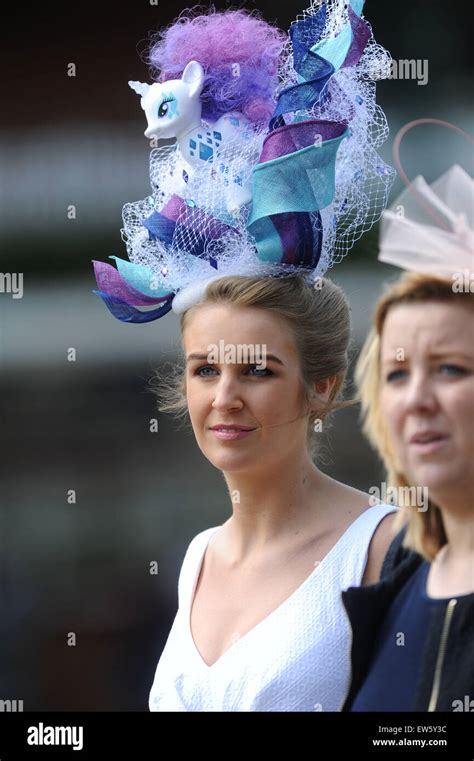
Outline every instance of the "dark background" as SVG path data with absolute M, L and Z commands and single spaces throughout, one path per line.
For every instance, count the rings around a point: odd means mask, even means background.
M 149 385 L 154 369 L 179 352 L 178 324 L 174 315 L 144 326 L 117 323 L 92 291 L 95 285 L 90 262 L 114 254 L 126 258 L 120 235 L 122 204 L 149 195 L 148 142 L 143 138 L 144 116 L 126 81 L 150 79 L 140 56 L 152 31 L 170 22 L 181 9 L 175 2 L 95 2 L 22 4 L 8 9 L 2 45 L 2 117 L 0 127 L 0 271 L 25 273 L 23 299 L 0 292 L 1 495 L 0 522 L 1 661 L 0 699 L 24 700 L 24 710 L 146 710 L 154 670 L 176 609 L 177 575 L 187 544 L 198 531 L 223 522 L 231 512 L 223 477 L 201 456 L 191 432 L 180 431 L 173 420 L 157 413 Z M 419 117 L 444 118 L 472 133 L 472 25 L 468 2 L 367 0 L 363 14 L 372 24 L 376 40 L 396 59 L 429 59 L 429 84 L 392 80 L 378 84 L 378 100 L 387 115 L 392 132 L 381 153 L 391 163 L 391 144 L 400 125 Z M 374 228 L 330 274 L 346 288 L 354 310 L 354 357 L 369 325 L 372 307 L 386 279 L 396 276 L 396 270 L 376 264 L 378 229 Z M 379 463 L 357 431 L 357 409 L 337 414 L 321 467 L 334 476 L 364 490 L 384 479 Z M 420 127 L 405 139 L 401 156 L 410 178 L 421 172 L 431 181 L 456 161 L 472 173 L 471 147 L 462 138 L 438 127 Z M 266 19 L 286 29 L 304 5 L 264 1 L 242 3 L 242 8 L 259 8 Z M 76 205 L 77 219 L 67 219 L 67 205 Z M 66 76 L 69 62 L 76 63 L 77 77 Z M 149 433 L 152 418 L 158 418 L 159 433 Z M 151 561 L 158 561 L 159 575 L 149 574 Z M 68 490 L 75 490 L 76 503 L 68 503 Z M 71 347 L 76 351 L 76 361 L 66 359 Z M 70 633 L 75 633 L 76 646 L 67 644 Z M 391 198 L 402 189 L 397 180 Z M 231 6 L 218 1 L 218 10 Z

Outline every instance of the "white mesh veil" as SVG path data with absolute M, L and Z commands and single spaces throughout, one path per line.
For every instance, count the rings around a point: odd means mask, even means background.
M 254 238 L 247 227 L 251 204 L 241 206 L 237 211 L 228 209 L 229 176 L 237 176 L 243 185 L 251 182 L 253 168 L 257 163 L 270 128 L 268 124 L 258 124 L 222 146 L 217 161 L 202 162 L 191 176 L 177 147 L 166 145 L 153 149 L 150 155 L 151 193 L 146 199 L 124 205 L 122 235 L 130 262 L 145 266 L 156 281 L 155 287 L 175 292 L 173 308 L 178 314 L 197 297 L 210 279 L 227 274 L 264 274 L 283 275 L 301 267 L 259 260 Z M 331 202 L 318 213 L 311 213 L 313 229 L 322 229 L 322 247 L 317 267 L 303 272 L 309 278 L 322 276 L 345 256 L 352 246 L 379 218 L 386 204 L 395 173 L 380 157 L 377 150 L 387 137 L 388 131 L 385 115 L 375 100 L 376 81 L 387 77 L 390 70 L 390 56 L 374 39 L 369 26 L 369 39 L 357 64 L 336 69 L 317 101 L 309 109 L 297 111 L 285 116 L 286 123 L 317 119 L 341 122 L 350 127 L 350 134 L 340 143 L 335 166 L 335 193 Z M 159 212 L 178 195 L 182 200 L 171 241 L 151 239 L 143 221 L 154 212 Z M 319 43 L 334 40 L 349 23 L 349 4 L 341 0 L 326 0 L 326 21 Z M 294 67 L 290 36 L 280 59 L 278 94 L 302 80 Z M 320 10 L 322 2 L 315 2 L 296 19 L 308 19 Z M 200 241 L 203 252 L 198 256 L 191 253 Z M 362 0 L 352 0 L 362 7 Z

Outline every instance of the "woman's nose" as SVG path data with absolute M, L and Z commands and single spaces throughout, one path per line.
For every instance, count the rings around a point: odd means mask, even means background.
M 212 403 L 213 409 L 230 409 L 241 408 L 243 405 L 243 401 L 240 394 L 238 381 L 236 379 L 229 375 L 222 373 L 217 383 L 214 387 L 214 398 Z
M 433 382 L 426 374 L 421 373 L 412 373 L 407 387 L 405 388 L 404 401 L 405 408 L 409 411 L 419 411 L 430 412 L 436 410 L 437 404 L 436 391 L 434 387 Z

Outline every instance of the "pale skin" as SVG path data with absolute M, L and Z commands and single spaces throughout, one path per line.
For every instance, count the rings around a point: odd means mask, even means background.
M 338 482 L 322 473 L 312 462 L 306 443 L 308 412 L 303 409 L 299 359 L 291 330 L 284 320 L 262 309 L 224 304 L 208 304 L 190 314 L 182 337 L 187 362 L 186 391 L 189 413 L 198 445 L 208 460 L 223 473 L 231 497 L 232 515 L 213 536 L 206 550 L 191 610 L 191 630 L 195 644 L 205 663 L 211 666 L 240 638 L 266 618 L 302 584 L 356 518 L 369 507 L 369 495 Z M 208 347 L 223 339 L 226 345 L 256 344 L 267 347 L 266 370 L 258 370 L 255 366 L 227 362 L 210 365 L 207 361 Z M 393 535 L 393 516 L 389 515 L 380 522 L 371 542 L 363 583 L 371 583 L 378 580 L 383 559 Z M 256 429 L 243 439 L 228 441 L 219 440 L 210 428 L 218 423 L 243 425 Z M 329 377 L 314 385 L 315 402 L 322 407 L 329 397 L 336 377 Z
M 399 467 L 411 483 L 428 487 L 429 499 L 440 508 L 448 541 L 431 565 L 428 577 L 427 592 L 431 597 L 444 598 L 474 592 L 474 311 L 469 306 L 439 302 L 399 304 L 391 308 L 385 320 L 381 343 L 382 392 L 381 403 Z M 431 441 L 419 441 L 420 432 L 432 432 Z

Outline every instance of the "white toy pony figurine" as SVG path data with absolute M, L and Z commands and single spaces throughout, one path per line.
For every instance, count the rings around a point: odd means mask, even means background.
M 250 122 L 239 112 L 228 112 L 208 127 L 201 120 L 202 107 L 200 97 L 204 82 L 204 70 L 201 64 L 196 61 L 190 61 L 186 66 L 180 79 L 169 80 L 163 83 L 148 84 L 129 80 L 129 86 L 141 96 L 141 105 L 147 117 L 148 126 L 144 133 L 147 138 L 176 138 L 180 153 L 185 163 L 185 170 L 190 176 L 196 167 L 204 162 L 217 163 L 220 172 L 224 174 L 225 198 L 228 211 L 233 214 L 238 213 L 240 208 L 251 201 L 251 181 L 243 182 L 241 176 L 232 174 L 226 164 L 219 160 L 226 144 L 236 139 L 244 139 L 249 130 Z

